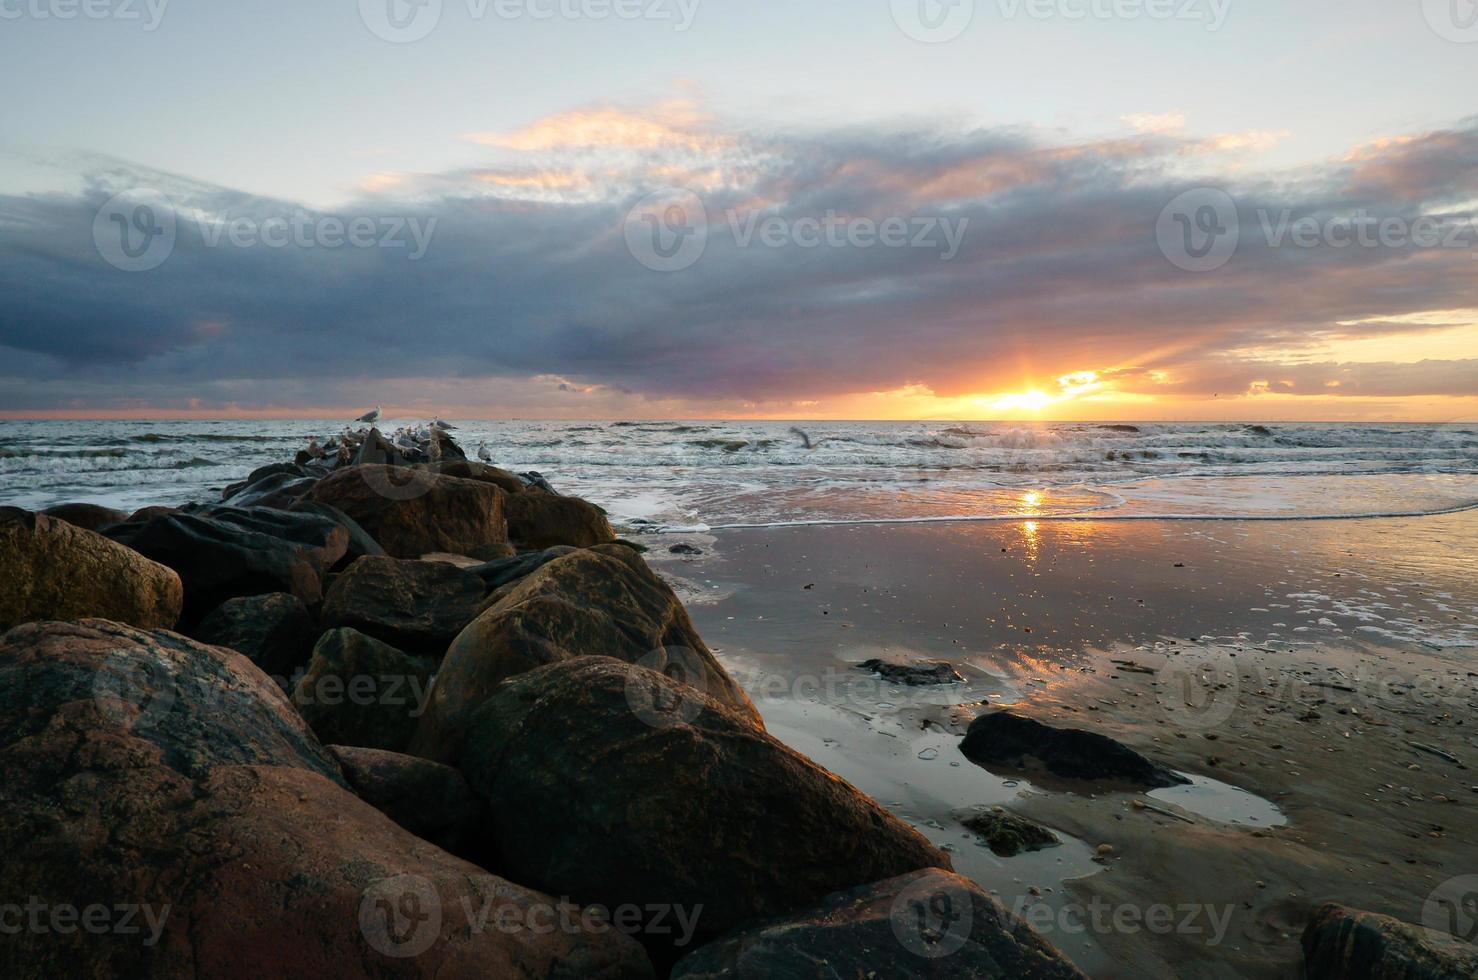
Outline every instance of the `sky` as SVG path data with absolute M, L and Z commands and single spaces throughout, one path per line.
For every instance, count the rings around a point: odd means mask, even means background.
M 1478 8 L 1469 0 L 940 0 L 254 0 L 0 0 L 0 417 L 334 417 L 382 403 L 389 413 L 478 418 L 1366 419 L 1472 421 L 1478 414 Z

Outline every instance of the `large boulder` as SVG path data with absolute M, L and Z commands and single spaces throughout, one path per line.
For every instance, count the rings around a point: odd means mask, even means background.
M 489 598 L 491 604 L 454 639 L 441 665 L 432 698 L 412 744 L 412 753 L 445 762 L 454 759 L 472 714 L 505 679 L 548 663 L 584 656 L 606 656 L 668 672 L 727 705 L 756 726 L 763 727 L 758 711 L 705 645 L 672 589 L 633 551 L 615 544 L 577 551 L 548 562 Z
M 434 552 L 466 553 L 475 548 L 507 542 L 507 532 L 503 506 L 506 495 L 494 484 L 445 476 L 424 470 L 386 465 L 367 465 L 341 469 L 318 483 L 309 495 L 312 500 L 338 508 L 362 526 L 392 557 L 411 558 Z
M 940 980 L 1085 980 L 1084 975 L 1043 938 L 970 880 L 938 869 L 927 869 L 826 896 L 815 908 L 736 931 L 680 960 L 671 975 L 674 980 L 831 980 L 841 977 L 925 977 Z
M 416 757 L 377 749 L 346 746 L 329 746 L 339 763 L 346 779 L 357 795 L 413 834 L 457 855 L 472 858 L 476 839 L 484 824 L 483 804 L 475 795 L 460 772 L 454 768 Z
M 0 638 L 0 839 L 6 887 L 40 927 L 20 930 L 0 941 L 0 976 L 101 978 L 422 977 L 648 977 L 652 971 L 638 945 L 618 934 L 575 927 L 539 933 L 507 925 L 551 921 L 560 903 L 487 873 L 409 834 L 341 785 L 338 766 L 297 717 L 275 686 L 243 657 L 162 632 L 144 633 L 101 621 L 25 625 Z
M 46 508 L 42 513 L 50 517 L 56 518 L 81 528 L 94 531 L 111 524 L 120 523 L 127 519 L 127 514 L 118 510 L 91 503 L 67 503 Z
M 476 616 L 487 590 L 481 577 L 447 562 L 406 560 L 387 557 L 363 557 L 335 578 L 324 601 L 322 621 L 325 628 L 350 627 L 407 651 L 425 654 L 439 660 L 459 633 Z
M 523 493 L 529 485 L 512 472 L 484 463 L 461 459 L 429 464 L 425 464 L 427 468 L 444 475 L 490 483 L 498 486 L 507 493 L 512 494 Z
M 434 663 L 412 656 L 353 629 L 341 628 L 324 633 L 314 648 L 306 671 L 292 689 L 292 702 L 324 743 L 402 751 L 406 746 L 425 707 L 435 668 Z
M 317 515 L 262 508 L 245 509 L 216 506 L 195 507 L 105 529 L 108 536 L 177 571 L 185 588 L 184 622 L 190 626 L 229 598 L 279 592 L 292 594 L 311 606 L 322 600 L 322 576 L 346 551 L 349 534 L 335 522 Z
M 1027 769 L 1038 766 L 1061 778 L 1117 782 L 1144 788 L 1156 788 L 1187 784 L 1191 781 L 1107 736 L 1077 729 L 1060 729 L 1006 710 L 997 710 L 979 716 L 972 722 L 959 748 L 965 756 L 980 765 Z
M 263 671 L 286 687 L 288 679 L 307 663 L 319 633 L 313 618 L 301 600 L 287 593 L 270 593 L 229 599 L 205 616 L 192 632 L 192 636 L 203 643 L 230 648 L 246 656 Z
M 329 519 L 341 525 L 349 535 L 348 547 L 344 555 L 336 566 L 335 570 L 345 567 L 362 556 L 384 556 L 385 551 L 374 538 L 357 523 L 337 508 L 308 499 L 299 499 L 290 509 L 297 512 L 316 514 Z
M 317 482 L 318 476 L 299 477 L 286 472 L 280 472 L 265 477 L 238 490 L 221 501 L 227 506 L 242 507 L 264 507 L 282 509 L 291 509 L 292 505 L 307 494 Z
M 1384 915 L 1329 903 L 1319 908 L 1301 936 L 1305 959 L 1304 976 L 1309 980 L 1471 980 L 1478 975 L 1478 949 L 1471 934 L 1467 943 L 1432 929 L 1421 928 Z M 1471 893 L 1451 896 L 1456 900 L 1445 912 L 1457 920 L 1451 923 L 1454 928 L 1470 928 L 1478 922 Z
M 475 714 L 459 765 L 476 792 L 489 803 L 486 840 L 496 849 L 497 867 L 535 886 L 604 906 L 660 904 L 702 914 L 696 928 L 700 942 L 751 921 L 801 910 L 835 891 L 928 867 L 950 868 L 949 859 L 913 829 L 847 783 L 765 733 L 748 715 L 654 671 L 601 656 L 553 663 L 507 680 Z M 658 959 L 671 952 L 674 935 L 645 936 Z
M 615 540 L 615 536 L 604 511 L 583 499 L 534 490 L 509 496 L 505 503 L 509 537 L 519 548 L 540 549 L 560 545 L 587 547 Z
M 275 476 L 284 476 L 290 479 L 298 479 L 310 477 L 322 477 L 327 471 L 321 466 L 309 466 L 292 463 L 272 463 L 252 470 L 246 479 L 229 485 L 222 491 L 223 499 L 230 498 L 245 489 Z
M 30 620 L 104 617 L 143 628 L 173 627 L 181 614 L 184 594 L 180 577 L 174 571 L 106 537 L 57 518 L 7 507 L 0 509 L 0 621 L 0 631 Z

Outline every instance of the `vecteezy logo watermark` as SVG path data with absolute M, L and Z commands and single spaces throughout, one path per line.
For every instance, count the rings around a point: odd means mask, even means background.
M 362 22 L 379 38 L 394 43 L 409 43 L 420 40 L 429 35 L 440 22 L 443 4 L 442 0 L 358 0 Z
M 1196 188 L 1179 194 L 1162 209 L 1156 225 L 1156 237 L 1161 252 L 1175 267 L 1192 272 L 1209 272 L 1223 267 L 1235 254 L 1240 238 L 1240 226 L 1235 200 L 1224 191 L 1214 188 Z
M 125 22 L 141 21 L 145 32 L 152 32 L 159 27 L 170 0 L 0 0 L 0 20 L 18 20 L 23 19 L 68 21 L 80 18 L 91 20 L 113 20 Z
M 650 651 L 635 663 L 646 671 L 634 671 L 629 676 L 624 690 L 628 704 L 637 717 L 653 728 L 664 729 L 692 723 L 704 710 L 709 674 L 703 659 L 696 651 L 684 646 L 669 646 Z M 666 684 L 659 678 L 659 674 L 667 679 Z
M 722 225 L 712 226 L 703 200 L 689 189 L 655 193 L 642 199 L 625 214 L 624 231 L 628 251 L 644 266 L 655 271 L 673 272 L 692 267 L 703 255 L 717 229 L 726 231 L 737 248 L 791 248 L 913 248 L 937 251 L 942 261 L 951 261 L 960 250 L 970 219 L 920 215 L 912 216 L 895 215 L 883 218 L 844 216 L 833 210 L 818 216 L 792 217 L 727 209 Z
M 107 655 L 99 669 L 94 672 L 92 698 L 100 714 L 113 725 L 128 730 L 147 730 L 167 718 L 174 708 L 177 696 L 177 680 L 166 661 L 133 655 L 125 651 L 116 651 Z
M 975 0 L 891 0 L 891 12 L 896 25 L 907 35 L 915 40 L 926 43 L 943 43 L 959 37 L 970 26 L 975 14 Z
M 1023 16 L 1038 21 L 1057 20 L 1068 22 L 1119 20 L 1181 21 L 1203 23 L 1207 31 L 1219 31 L 1227 19 L 1232 0 L 995 0 L 996 13 L 1003 20 L 1015 20 Z M 892 15 L 897 26 L 912 39 L 927 43 L 943 43 L 961 36 L 970 26 L 976 15 L 976 0 L 891 0 Z
M 974 901 L 971 892 L 959 884 L 930 875 L 922 878 L 903 889 L 894 900 L 890 915 L 890 923 L 895 936 L 903 947 L 922 958 L 937 959 L 951 955 L 963 947 L 970 938 L 974 922 Z
M 101 257 L 111 265 L 125 272 L 144 272 L 157 268 L 169 258 L 175 246 L 177 218 L 172 203 L 164 194 L 152 189 L 140 188 L 121 193 L 109 199 L 96 213 L 93 224 L 94 244 Z
M 487 19 L 547 21 L 556 19 L 602 21 L 613 19 L 626 21 L 645 20 L 670 23 L 676 32 L 686 32 L 694 22 L 701 0 L 464 0 L 465 12 L 472 21 L 479 22 Z M 440 24 L 443 11 L 443 0 L 359 0 L 361 20 L 379 38 L 394 43 L 410 43 L 425 38 Z
M 704 202 L 691 190 L 652 193 L 638 202 L 626 214 L 624 233 L 628 250 L 642 265 L 654 271 L 673 272 L 691 267 L 702 257 L 708 243 L 709 225 Z
M 149 904 L 129 903 L 76 905 L 67 903 L 49 903 L 32 894 L 24 904 L 0 903 L 0 935 L 12 936 L 28 933 L 34 935 L 69 935 L 81 932 L 91 935 L 140 935 L 148 932 L 141 944 L 149 948 L 158 944 L 172 908 L 167 904 L 156 907 Z
M 1478 0 L 1422 0 L 1423 12 L 1430 27 L 1436 34 L 1444 39 L 1458 43 L 1478 43 Z
M 1443 939 L 1451 937 L 1478 947 L 1478 874 L 1455 877 L 1441 884 L 1428 896 L 1422 910 L 1422 923 L 1435 938 Z
M 1147 932 L 1152 934 L 1205 937 L 1205 946 L 1216 947 L 1224 941 L 1235 907 L 1190 903 L 1177 904 L 1157 903 L 1144 906 L 1110 903 L 1097 896 L 1085 903 L 1069 903 L 1056 909 L 1039 900 L 1024 896 L 1013 903 L 1012 913 L 1043 935 L 1061 934 L 1130 935 Z
M 442 904 L 435 886 L 426 878 L 410 873 L 376 881 L 363 892 L 359 910 L 359 924 L 361 933 L 372 948 L 389 958 L 406 958 L 418 956 L 428 950 L 440 936 L 442 921 Z
M 1201 730 L 1216 728 L 1229 720 L 1237 708 L 1240 686 L 1235 662 L 1226 651 L 1213 650 L 1188 650 L 1179 656 L 1169 657 L 1157 673 L 1156 700 L 1166 719 L 1177 727 Z
M 456 902 L 444 905 L 437 888 L 430 880 L 415 874 L 402 874 L 372 883 L 362 894 L 358 915 L 360 930 L 369 946 L 385 956 L 402 960 L 426 953 L 440 937 L 445 923 L 460 943 L 464 936 L 496 932 L 508 935 L 600 935 L 614 931 L 628 936 L 665 937 L 679 949 L 691 944 L 704 906 L 685 906 L 662 903 L 582 906 L 566 897 L 552 902 L 489 875 L 464 879 L 471 890 L 459 895 Z
M 409 261 L 418 261 L 428 250 L 439 219 L 435 217 L 314 214 L 301 208 L 275 215 L 233 215 L 225 213 L 194 212 L 191 223 L 203 248 L 327 249 L 405 249 Z M 94 216 L 93 241 L 100 256 L 112 266 L 127 272 L 144 272 L 159 268 L 176 250 L 181 219 L 179 211 L 169 197 L 154 189 L 140 188 L 120 193 L 107 201 Z

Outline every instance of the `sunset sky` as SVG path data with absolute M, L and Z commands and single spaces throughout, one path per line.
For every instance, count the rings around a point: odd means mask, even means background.
M 59 19 L 55 0 L 0 3 L 0 76 L 9 94 L 0 135 L 0 416 L 338 416 L 382 403 L 389 414 L 540 418 L 1475 419 L 1478 406 L 1478 29 L 1452 20 L 1447 0 L 1177 0 L 1156 17 L 1157 0 L 958 0 L 952 8 L 927 0 L 476 0 L 201 3 L 135 0 L 124 15 Z M 386 39 L 388 10 L 418 33 Z

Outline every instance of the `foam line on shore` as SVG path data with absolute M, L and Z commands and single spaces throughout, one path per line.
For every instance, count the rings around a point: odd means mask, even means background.
M 1275 522 L 1322 521 L 1434 517 L 1478 510 L 1478 501 L 1434 510 L 1374 512 L 1345 514 L 1258 515 L 1192 514 L 1104 514 L 1099 511 L 1084 511 L 1067 514 L 1033 515 L 1011 514 L 983 515 L 956 515 L 904 518 L 826 519 L 770 522 L 713 524 L 705 526 L 709 531 L 799 527 L 894 525 L 950 523 L 994 523 L 1023 521 L 1042 522 L 1097 521 L 1202 521 L 1235 522 L 1242 521 Z M 650 533 L 678 533 L 664 528 L 642 529 Z

